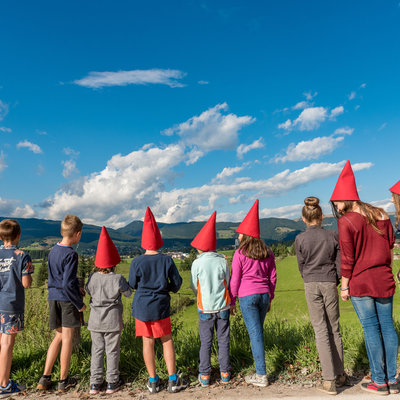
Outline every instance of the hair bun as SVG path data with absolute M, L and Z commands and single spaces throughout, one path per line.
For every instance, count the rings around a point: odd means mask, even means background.
M 319 206 L 319 198 L 311 196 L 306 198 L 305 197 L 304 203 L 306 206 L 315 208 L 315 207 Z

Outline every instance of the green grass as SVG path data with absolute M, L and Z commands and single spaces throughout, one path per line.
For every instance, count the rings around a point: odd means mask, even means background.
M 309 321 L 308 312 L 304 295 L 304 285 L 299 273 L 295 257 L 288 257 L 277 262 L 277 273 L 278 279 L 275 298 L 272 303 L 271 312 L 267 314 L 265 325 L 265 347 L 268 372 L 273 379 L 298 380 L 300 376 L 307 380 L 314 380 L 320 376 L 320 369 L 313 331 Z M 36 384 L 43 371 L 47 349 L 53 335 L 48 328 L 47 290 L 42 287 L 26 291 L 25 331 L 18 335 L 14 351 L 12 377 L 17 380 L 32 387 Z M 172 316 L 173 336 L 176 349 L 178 369 L 195 381 L 197 375 L 199 342 L 197 323 L 198 318 L 194 295 L 190 288 L 190 271 L 182 271 L 183 284 L 179 293 L 172 295 L 171 308 L 178 311 Z M 124 308 L 124 328 L 121 340 L 121 373 L 127 381 L 142 384 L 147 377 L 141 353 L 141 340 L 134 336 L 134 320 L 130 317 L 132 298 L 123 298 Z M 367 370 L 368 364 L 363 338 L 362 329 L 350 302 L 340 301 L 341 323 L 345 357 L 345 367 L 348 372 L 363 370 Z M 253 368 L 253 361 L 247 332 L 239 311 L 237 316 L 231 319 L 231 362 L 234 373 L 244 373 Z M 72 375 L 78 375 L 83 385 L 87 385 L 90 374 L 90 332 L 84 327 L 81 333 L 81 344 L 79 350 L 73 354 L 70 371 Z M 157 368 L 162 378 L 167 378 L 160 343 L 156 347 Z M 397 329 L 399 330 L 400 295 L 396 294 L 394 300 L 394 315 Z M 118 271 L 128 278 L 130 260 L 126 259 L 118 266 Z M 213 374 L 218 372 L 217 346 L 214 342 L 212 356 Z M 393 269 L 396 273 L 400 266 L 400 260 L 396 260 Z M 54 377 L 58 378 L 59 364 L 55 364 Z M 232 251 L 224 252 L 231 264 Z M 84 314 L 87 321 L 89 311 Z M 87 296 L 84 302 L 90 302 Z M 176 261 L 178 268 L 181 261 Z

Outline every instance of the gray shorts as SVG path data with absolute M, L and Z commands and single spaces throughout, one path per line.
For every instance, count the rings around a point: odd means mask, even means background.
M 83 314 L 78 311 L 78 310 L 71 302 L 65 301 L 49 300 L 49 325 L 51 330 L 56 329 L 62 327 L 72 328 L 81 327 L 83 323 Z

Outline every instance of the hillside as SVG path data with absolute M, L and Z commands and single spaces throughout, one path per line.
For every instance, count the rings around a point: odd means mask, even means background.
M 60 239 L 60 221 L 31 218 L 17 218 L 22 227 L 21 248 L 43 250 L 48 249 Z M 301 219 L 294 220 L 283 218 L 262 218 L 260 222 L 261 237 L 269 244 L 277 242 L 290 242 L 294 240 L 297 234 L 305 230 L 305 226 Z M 170 249 L 181 250 L 189 248 L 192 240 L 204 224 L 204 222 L 181 222 L 177 223 L 158 223 L 164 240 L 164 247 Z M 117 229 L 108 228 L 109 234 L 122 254 L 132 254 L 140 250 L 140 241 L 143 221 L 133 221 L 124 227 Z M 91 254 L 95 252 L 99 235 L 101 230 L 100 226 L 84 224 L 82 238 L 78 248 L 78 252 Z M 216 226 L 217 230 L 217 247 L 233 246 L 236 235 L 235 231 L 239 224 L 238 222 L 218 222 Z M 323 222 L 324 228 L 337 230 L 337 224 L 334 217 L 326 217 Z

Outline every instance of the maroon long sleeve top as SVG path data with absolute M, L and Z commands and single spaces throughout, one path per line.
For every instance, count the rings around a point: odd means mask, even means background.
M 349 284 L 350 295 L 360 297 L 366 296 L 377 297 L 392 297 L 395 291 L 395 283 L 391 267 L 391 250 L 394 246 L 395 236 L 392 225 L 389 219 L 377 221 L 377 225 L 383 234 L 379 234 L 367 221 L 367 218 L 356 212 L 349 212 L 344 215 L 338 220 L 339 240 L 341 252 L 341 276 L 350 279 Z

